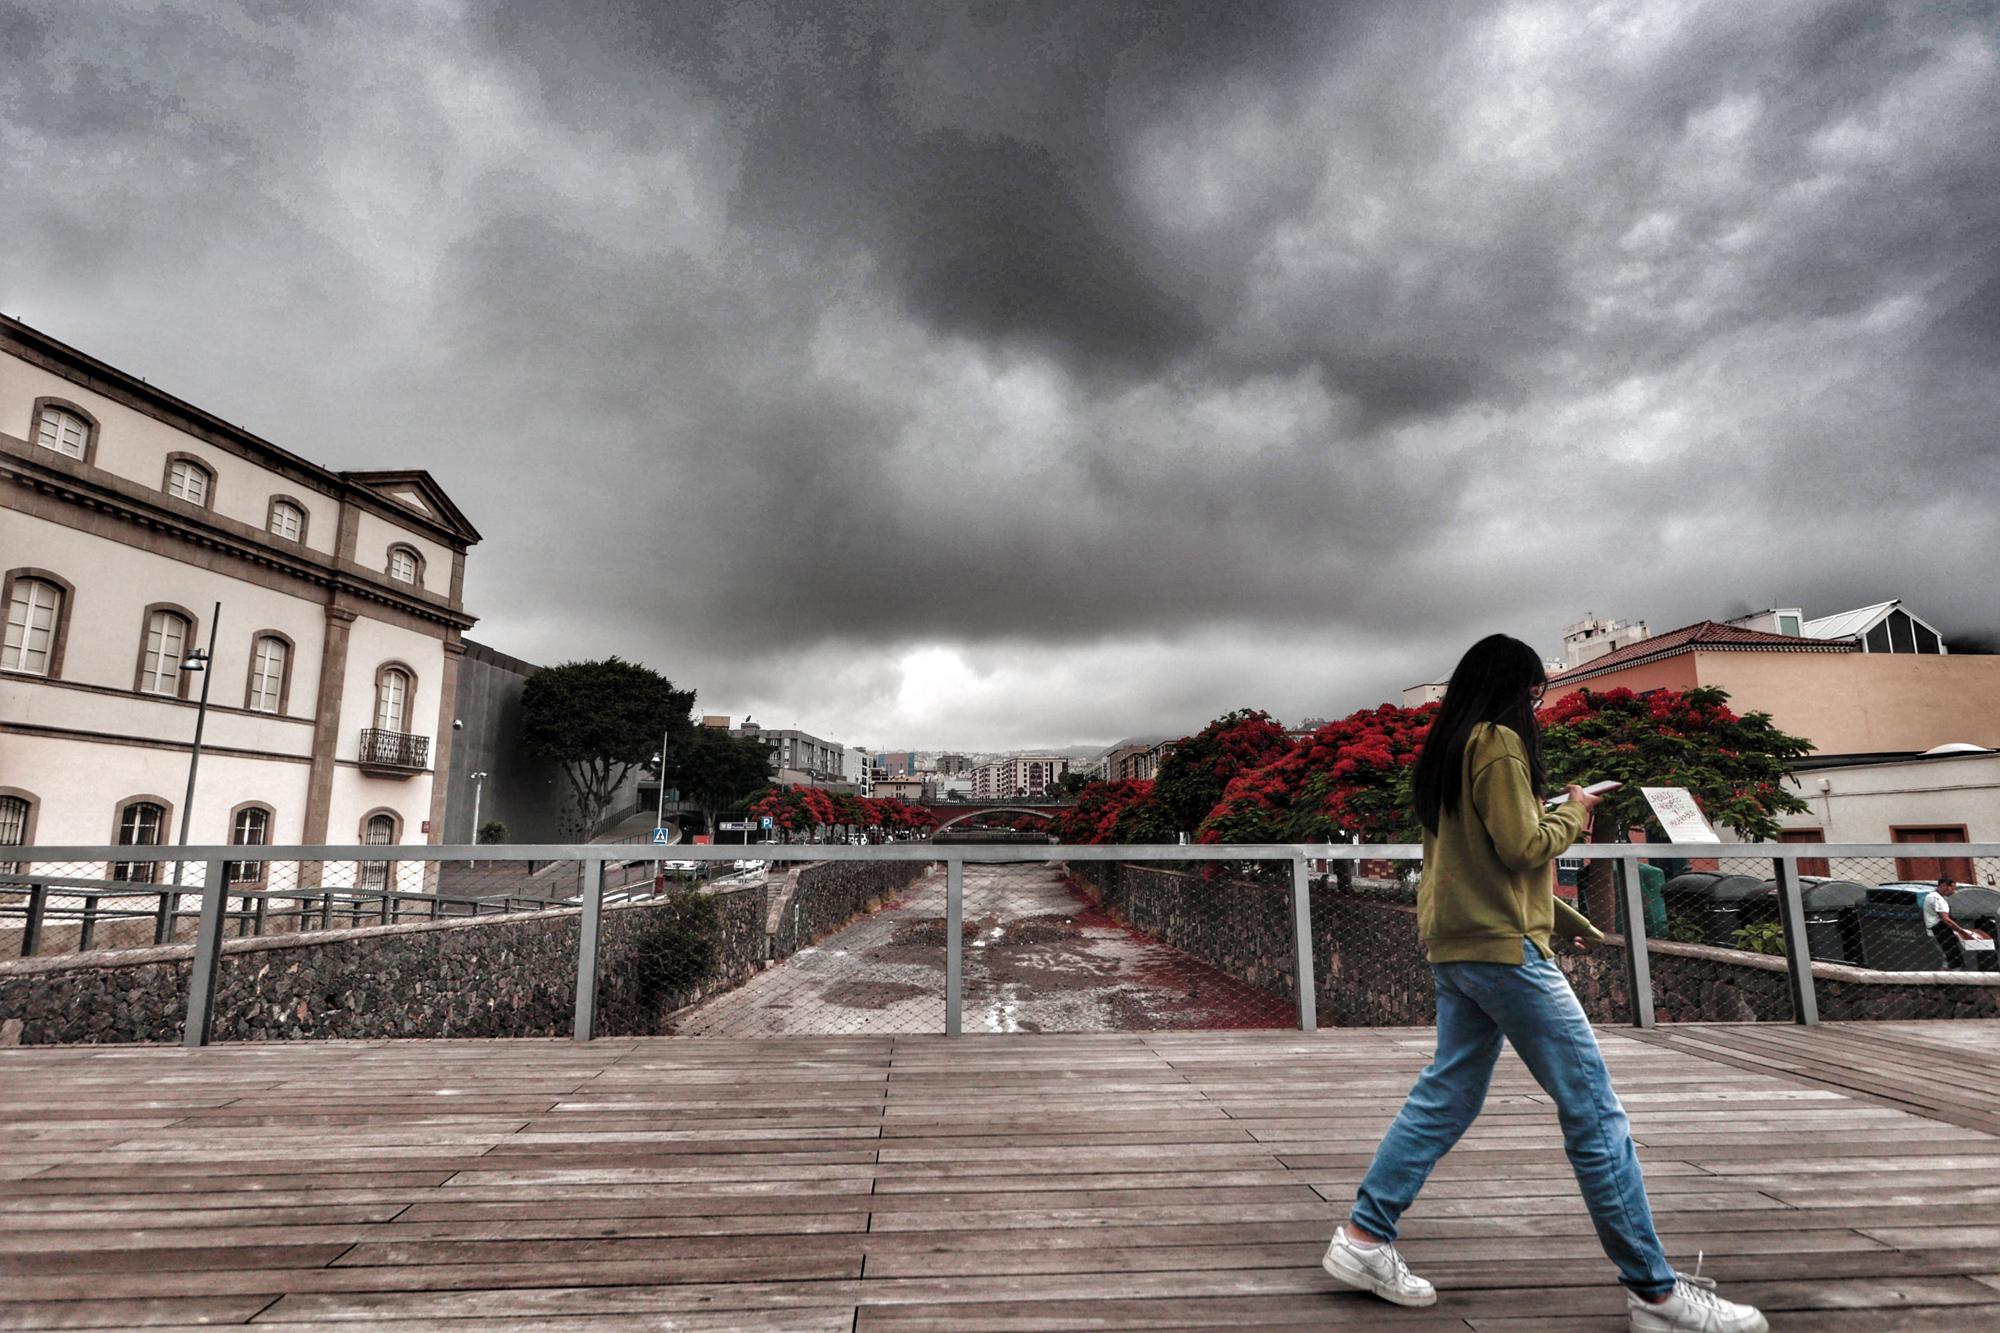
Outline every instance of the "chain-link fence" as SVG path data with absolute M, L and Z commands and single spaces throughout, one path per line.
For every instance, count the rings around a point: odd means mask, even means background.
M 796 1035 L 870 1035 L 943 1032 L 945 1025 L 945 877 L 942 863 L 916 860 L 849 860 L 752 862 L 703 886 L 679 888 L 661 903 L 607 910 L 601 949 L 598 1032 L 605 1034 L 667 1034 L 718 1038 Z
M 1049 860 L 964 866 L 962 928 L 963 1030 L 970 1032 L 1088 1032 L 1283 1028 L 1296 1026 L 1291 861 L 1188 864 Z

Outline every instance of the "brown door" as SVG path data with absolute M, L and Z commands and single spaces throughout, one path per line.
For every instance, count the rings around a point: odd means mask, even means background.
M 1824 830 L 1818 828 L 1794 828 L 1780 830 L 1779 841 L 1783 843 L 1824 843 Z M 1797 863 L 1799 875 L 1829 877 L 1830 871 L 1828 862 L 1825 858 L 1815 857 L 1811 858 L 1801 857 Z
M 1905 880 L 1935 880 L 1948 875 L 1961 884 L 1974 883 L 1972 861 L 1967 857 L 1909 857 L 1897 859 L 1897 876 Z M 1891 826 L 1891 840 L 1900 843 L 1944 843 L 1969 841 L 1967 827 L 1960 826 Z

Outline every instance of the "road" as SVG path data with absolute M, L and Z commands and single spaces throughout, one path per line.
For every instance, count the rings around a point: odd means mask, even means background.
M 1296 1021 L 1291 1001 L 1248 986 L 1122 925 L 1091 907 L 1053 865 L 965 866 L 963 942 L 964 1032 L 1093 1032 L 1288 1027 Z M 945 875 L 941 866 L 889 904 L 729 991 L 683 1013 L 668 1030 L 683 1035 L 741 1036 L 936 1033 L 945 1027 Z

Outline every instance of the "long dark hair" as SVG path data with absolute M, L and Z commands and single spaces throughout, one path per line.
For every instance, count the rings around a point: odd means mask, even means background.
M 1462 795 L 1464 751 L 1474 726 L 1484 721 L 1508 727 L 1519 735 L 1526 750 L 1531 780 L 1537 792 L 1544 790 L 1549 780 L 1541 756 L 1533 695 L 1546 684 L 1546 673 L 1539 655 L 1528 643 L 1497 633 L 1478 641 L 1467 651 L 1452 674 L 1441 707 L 1432 722 L 1415 767 L 1414 792 L 1417 813 L 1424 827 L 1435 834 L 1442 814 L 1456 812 Z

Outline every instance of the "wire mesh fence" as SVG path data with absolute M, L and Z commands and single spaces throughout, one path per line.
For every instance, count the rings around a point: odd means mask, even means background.
M 641 903 L 606 913 L 597 1031 L 608 1034 L 665 1034 L 717 1038 L 795 1035 L 872 1035 L 943 1032 L 945 1025 L 945 951 L 946 878 L 942 862 L 783 862 L 745 869 L 702 885 L 678 887 L 657 905 Z
M 1166 864 L 1048 860 L 965 866 L 962 916 L 963 1030 L 969 1032 L 1092 1032 L 1282 1028 L 1295 1026 L 1290 862 Z

